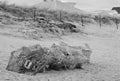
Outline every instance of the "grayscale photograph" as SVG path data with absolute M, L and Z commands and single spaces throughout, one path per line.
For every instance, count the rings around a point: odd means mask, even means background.
M 120 81 L 120 0 L 0 0 L 0 81 Z

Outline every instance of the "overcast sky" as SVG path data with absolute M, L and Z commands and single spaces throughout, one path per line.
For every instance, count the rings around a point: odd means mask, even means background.
M 70 1 L 72 1 L 77 3 L 76 7 L 79 8 L 81 8 L 85 10 L 103 10 L 101 9 L 105 10 L 109 10 L 114 6 L 120 6 L 120 0 L 61 0 L 63 1 L 67 1 L 65 2 Z
M 88 10 L 88 11 L 91 10 L 109 10 L 114 6 L 120 6 L 120 0 L 62 0 L 60 1 L 67 2 L 76 2 L 76 4 L 77 2 L 76 7 L 81 9 Z M 21 5 L 30 5 L 37 4 L 43 0 L 5 0 L 9 3 L 15 3 Z M 4 0 L 0 0 L 1 1 L 6 1 Z

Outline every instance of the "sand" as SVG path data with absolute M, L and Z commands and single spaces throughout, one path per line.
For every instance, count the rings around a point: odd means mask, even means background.
M 95 29 L 95 27 L 92 29 L 89 28 L 85 30 L 90 35 L 86 36 L 78 34 L 74 34 L 66 36 L 63 36 L 62 39 L 41 39 L 40 41 L 36 40 L 31 40 L 18 37 L 14 37 L 9 35 L 1 34 L 0 35 L 0 81 L 120 81 L 120 42 L 119 31 L 115 29 L 110 29 L 108 32 L 108 29 Z M 83 69 L 79 69 L 63 71 L 51 71 L 43 73 L 38 73 L 37 75 L 33 76 L 29 75 L 29 73 L 27 74 L 21 74 L 9 71 L 8 71 L 5 69 L 7 65 L 9 58 L 11 50 L 12 51 L 23 46 L 27 46 L 37 44 L 41 44 L 42 46 L 49 47 L 51 44 L 61 42 L 59 41 L 63 41 L 71 45 L 75 46 L 84 45 L 84 43 L 88 43 L 93 51 L 92 55 L 91 56 L 91 64 L 83 66 Z M 104 30 L 106 31 L 103 31 Z

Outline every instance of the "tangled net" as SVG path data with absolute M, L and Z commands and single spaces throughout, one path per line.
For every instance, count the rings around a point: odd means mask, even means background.
M 40 45 L 39 44 L 28 47 L 23 47 L 12 52 L 11 51 L 11 55 L 9 61 L 9 62 L 6 69 L 10 71 L 12 71 L 22 73 L 29 72 L 33 72 L 33 74 L 37 74 L 36 73 L 48 71 L 52 69 L 55 70 L 61 70 L 66 69 L 64 70 L 70 69 L 81 68 L 82 65 L 90 62 L 90 56 L 92 52 L 88 45 L 89 44 L 85 44 L 85 47 L 77 46 L 70 46 L 67 44 L 63 42 L 62 42 L 58 45 L 54 44 L 49 48 L 43 47 Z

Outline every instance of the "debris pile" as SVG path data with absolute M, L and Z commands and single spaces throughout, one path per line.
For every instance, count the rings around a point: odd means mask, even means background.
M 52 69 L 53 70 L 65 70 L 70 69 L 81 68 L 82 65 L 86 63 L 89 63 L 90 61 L 90 56 L 92 52 L 88 45 L 86 43 L 85 47 L 77 46 L 70 46 L 67 44 L 63 42 L 62 41 L 59 45 L 53 44 L 50 48 L 42 47 L 42 46 L 38 44 L 33 46 L 27 47 L 23 47 L 12 52 L 11 51 L 11 55 L 9 61 L 9 62 L 6 69 L 10 71 L 19 72 L 17 73 L 33 72 L 33 74 L 39 73 L 40 72 L 44 72 Z

